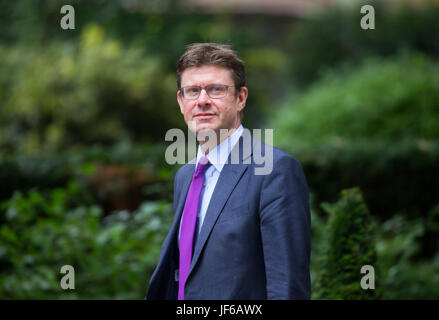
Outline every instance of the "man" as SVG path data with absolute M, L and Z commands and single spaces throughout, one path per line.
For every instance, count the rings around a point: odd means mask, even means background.
M 208 139 L 201 138 L 196 159 L 180 168 L 174 180 L 174 199 L 175 219 L 163 245 L 158 264 L 151 278 L 146 299 L 234 299 L 310 299 L 310 215 L 307 183 L 300 164 L 285 152 L 258 141 L 252 137 L 245 139 L 245 131 L 241 124 L 242 114 L 248 94 L 245 84 L 245 72 L 243 63 L 229 46 L 209 43 L 191 45 L 178 61 L 176 74 L 178 87 L 177 100 L 185 120 L 191 130 Z M 260 165 L 253 159 L 257 151 L 267 154 L 272 150 L 272 171 L 265 174 L 255 174 L 255 169 Z M 233 154 L 237 155 L 238 161 L 231 161 Z

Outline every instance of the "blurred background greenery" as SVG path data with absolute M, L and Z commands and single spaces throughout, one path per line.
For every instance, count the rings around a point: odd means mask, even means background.
M 312 297 L 320 299 L 439 299 L 439 50 L 439 5 L 437 1 L 367 1 L 375 7 L 376 30 L 361 30 L 361 1 L 273 1 L 245 0 L 232 2 L 191 0 L 127 1 L 0 0 L 0 299 L 142 299 L 172 219 L 172 183 L 177 167 L 166 164 L 164 135 L 169 128 L 186 128 L 176 102 L 175 62 L 191 42 L 218 42 L 231 44 L 246 63 L 249 93 L 244 122 L 246 128 L 274 128 L 274 144 L 289 152 L 301 162 L 309 183 L 312 202 Z M 375 267 L 375 290 L 360 289 L 361 268 L 365 263 Z M 75 290 L 62 290 L 60 268 L 67 263 L 75 267 Z M 62 30 L 60 9 L 65 3 L 75 7 L 75 30 Z

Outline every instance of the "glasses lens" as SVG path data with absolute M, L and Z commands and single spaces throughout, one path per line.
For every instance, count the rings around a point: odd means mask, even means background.
M 198 98 L 199 94 L 200 94 L 201 88 L 196 86 L 191 86 L 193 87 L 187 87 L 183 88 L 183 96 L 188 99 L 194 99 Z
M 221 98 L 225 96 L 227 91 L 227 86 L 221 85 L 211 85 L 207 87 L 206 90 L 208 94 L 211 98 Z
M 225 97 L 227 94 L 228 86 L 226 85 L 210 85 L 205 87 L 206 92 L 210 98 L 215 98 L 213 99 L 221 98 Z M 200 95 L 202 88 L 199 86 L 188 86 L 190 87 L 185 87 L 181 88 L 182 92 L 183 98 L 188 99 L 197 99 Z

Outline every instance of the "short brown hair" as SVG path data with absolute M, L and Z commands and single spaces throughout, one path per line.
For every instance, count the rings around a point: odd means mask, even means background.
M 232 77 L 235 85 L 238 89 L 246 85 L 244 62 L 238 57 L 236 52 L 232 50 L 230 45 L 219 44 L 215 43 L 194 43 L 187 46 L 187 50 L 180 58 L 177 63 L 176 72 L 176 77 L 178 89 L 181 87 L 181 78 L 185 69 L 192 67 L 200 67 L 206 65 L 214 65 L 223 67 L 231 71 Z

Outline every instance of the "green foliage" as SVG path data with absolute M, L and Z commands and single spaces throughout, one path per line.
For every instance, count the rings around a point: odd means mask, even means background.
M 401 209 L 409 216 L 423 215 L 437 203 L 437 192 L 439 183 L 436 177 L 438 173 L 439 141 L 439 65 L 419 54 L 405 53 L 394 59 L 373 58 L 354 70 L 346 69 L 331 72 L 301 95 L 294 98 L 282 108 L 275 112 L 271 124 L 276 129 L 275 144 L 293 154 L 301 161 L 318 203 L 325 201 L 335 201 L 341 189 L 360 185 L 373 216 L 387 218 Z M 432 254 L 438 249 L 431 249 L 428 254 Z
M 361 143 L 356 144 L 328 145 L 306 148 L 297 148 L 293 154 L 300 160 L 306 174 L 308 182 L 314 193 L 316 204 L 325 201 L 335 201 L 338 197 L 339 190 L 357 185 L 360 186 L 372 215 L 383 221 L 399 211 L 408 217 L 425 216 L 430 209 L 437 204 L 437 198 L 439 167 L 437 166 L 439 155 L 439 142 L 432 142 L 421 141 L 411 143 L 391 144 L 383 143 L 379 144 Z M 424 252 L 428 255 L 433 254 L 437 249 L 437 241 L 429 245 L 436 248 Z
M 397 2 L 371 1 L 349 1 L 343 6 L 335 6 L 321 11 L 310 19 L 305 19 L 296 24 L 289 37 L 284 40 L 291 55 L 287 67 L 296 86 L 305 87 L 317 80 L 326 70 L 343 64 L 355 67 L 368 57 L 377 55 L 385 57 L 395 56 L 402 49 L 410 49 L 422 52 L 429 56 L 439 58 L 439 26 L 437 22 L 439 18 L 439 5 L 434 1 L 426 1 L 421 5 L 414 7 L 408 0 L 405 5 Z M 360 27 L 359 23 L 364 15 L 358 10 L 364 4 L 373 5 L 375 9 L 376 30 L 365 31 Z
M 318 213 L 316 209 L 319 204 L 315 201 L 314 193 L 310 192 L 311 233 L 311 252 L 310 271 L 311 279 L 312 297 L 315 297 L 316 281 L 321 270 L 321 263 L 322 257 L 325 252 L 326 248 L 325 244 L 326 242 L 325 232 L 327 227 L 327 219 Z
M 439 65 L 419 54 L 402 54 L 397 58 L 390 60 L 371 58 L 358 68 L 329 73 L 302 95 L 291 100 L 275 114 L 272 124 L 281 134 L 278 138 L 279 145 L 289 149 L 293 146 L 326 144 L 339 145 L 345 143 L 373 142 L 396 143 L 406 140 L 412 141 L 420 139 L 433 140 L 439 138 Z
M 33 188 L 48 189 L 65 186 L 69 180 L 74 179 L 86 182 L 101 172 L 102 168 L 119 166 L 123 172 L 120 172 L 121 178 L 128 182 L 127 188 L 137 187 L 136 192 L 141 195 L 143 200 L 155 200 L 159 199 L 172 201 L 172 177 L 178 168 L 167 164 L 163 159 L 165 144 L 146 145 L 134 144 L 124 141 L 112 146 L 103 146 L 95 145 L 80 151 L 60 152 L 56 154 L 16 155 L 0 156 L 0 180 L 9 182 L 0 184 L 0 201 L 9 199 L 16 190 L 25 191 Z M 110 177 L 101 176 L 107 181 L 100 181 L 99 185 L 94 186 L 101 196 L 106 196 L 103 191 L 118 181 L 111 181 Z M 139 173 L 143 176 L 140 180 L 135 178 Z
M 148 281 L 158 259 L 159 251 L 172 219 L 171 207 L 168 203 L 152 202 L 144 203 L 136 212 L 130 213 L 122 211 L 103 217 L 101 208 L 93 204 L 80 185 L 72 183 L 65 189 L 58 188 L 47 192 L 30 191 L 26 194 L 17 191 L 10 200 L 2 204 L 0 210 L 3 222 L 0 227 L 0 298 L 7 299 L 142 299 L 145 294 Z M 75 269 L 75 290 L 62 290 L 60 286 L 60 270 L 63 265 L 72 265 Z
M 190 10 L 190 4 L 177 0 L 147 1 L 134 4 L 119 0 L 104 4 L 100 1 L 83 1 L 77 0 L 69 3 L 75 7 L 77 30 L 62 30 L 59 26 L 60 15 L 59 8 L 66 3 L 60 0 L 42 0 L 40 5 L 36 5 L 32 1 L 22 0 L 11 2 L 0 0 L 0 18 L 9 28 L 0 29 L 0 42 L 18 56 L 22 55 L 21 51 L 34 50 L 39 47 L 47 48 L 70 42 L 73 51 L 77 52 L 84 37 L 84 29 L 90 29 L 90 25 L 99 27 L 101 33 L 105 29 L 105 43 L 117 43 L 120 51 L 120 57 L 111 60 L 103 71 L 117 74 L 116 78 L 127 72 L 126 80 L 137 80 L 129 75 L 133 68 L 138 73 L 154 64 L 156 72 L 150 77 L 155 83 L 147 86 L 153 86 L 157 92 L 151 97 L 149 93 L 143 104 L 155 105 L 147 114 L 143 113 L 144 107 L 137 99 L 139 94 L 130 94 L 131 90 L 116 85 L 104 93 L 112 104 L 111 109 L 121 120 L 129 118 L 130 125 L 126 125 L 127 120 L 118 125 L 125 130 L 120 130 L 113 122 L 109 128 L 98 119 L 92 126 L 104 127 L 104 131 L 119 130 L 113 135 L 119 134 L 123 140 L 127 133 L 137 138 L 164 138 L 161 129 L 167 127 L 182 127 L 184 123 L 176 105 L 175 64 L 187 45 L 194 42 L 217 42 L 231 44 L 245 61 L 248 72 L 248 85 L 251 92 L 245 120 L 247 126 L 251 127 L 260 124 L 269 110 L 268 106 L 279 100 L 278 89 L 286 86 L 284 67 L 286 54 L 283 48 L 284 38 L 294 20 L 254 15 L 245 16 L 245 24 L 241 16 L 238 20 L 233 13 L 215 14 Z M 118 60 L 135 51 L 139 52 L 138 63 L 123 64 Z M 46 57 L 50 61 L 58 61 L 59 68 L 64 69 L 62 64 L 69 63 L 68 68 L 73 68 L 75 73 L 82 71 L 76 63 L 72 65 L 68 59 L 63 60 Z M 60 48 L 55 50 L 57 56 L 69 54 Z M 89 64 L 99 66 L 99 58 Z M 11 65 L 11 70 L 15 71 L 20 65 Z M 90 144 L 96 141 L 88 139 L 83 144 Z M 86 84 L 83 79 L 78 79 L 77 83 Z M 10 73 L 5 73 L 5 79 L 9 79 Z M 272 77 L 269 84 L 266 80 L 267 76 Z M 41 49 L 41 55 L 47 49 Z M 0 69 L 5 66 L 0 63 Z M 160 111 L 160 116 L 154 115 Z M 165 114 L 169 119 L 163 119 Z M 99 82 L 91 85 L 98 86 Z M 105 112 L 109 110 L 107 105 Z
M 378 264 L 382 274 L 379 277 L 379 286 L 383 287 L 382 294 L 382 299 L 437 299 L 439 295 L 439 252 L 430 259 L 419 258 L 423 244 L 422 239 L 428 233 L 438 231 L 439 204 L 433 208 L 425 218 L 420 217 L 409 219 L 398 213 L 381 225 L 377 241 Z
M 144 55 L 144 51 L 133 46 L 125 47 L 118 41 L 105 38 L 102 28 L 95 26 L 85 28 L 78 44 L 54 42 L 44 47 L 27 47 L 23 46 L 9 47 L 0 46 L 0 54 L 2 58 L 0 62 L 0 97 L 2 104 L 0 111 L 0 147 L 10 151 L 26 153 L 45 152 L 54 152 L 86 144 L 113 143 L 123 140 L 140 141 L 156 141 L 163 138 L 167 128 L 181 126 L 183 122 L 180 117 L 175 99 L 175 83 L 173 74 L 164 72 L 159 58 Z
M 426 235 L 439 231 L 439 204 L 428 211 L 427 217 L 406 218 L 404 214 L 398 213 L 381 223 L 374 222 L 373 234 L 366 235 L 371 238 L 376 253 L 375 272 L 375 283 L 377 298 L 384 299 L 436 299 L 439 295 L 439 256 L 437 252 L 431 259 L 422 258 L 422 249 L 426 245 L 423 240 Z M 312 256 L 311 263 L 312 299 L 338 299 L 343 297 L 334 295 L 334 288 L 338 288 L 340 275 L 332 282 L 324 283 L 323 279 L 332 268 L 326 269 L 324 264 L 328 262 L 330 252 L 335 253 L 339 252 L 340 247 L 333 248 L 333 245 L 337 245 L 355 242 L 358 236 L 347 235 L 347 240 L 338 239 L 329 243 L 331 236 L 328 218 L 317 213 L 315 200 L 312 195 L 311 199 L 312 209 Z M 330 212 L 329 219 L 340 210 L 341 201 L 346 201 L 346 194 L 336 204 L 323 206 Z M 357 275 L 356 283 L 363 275 L 357 269 L 353 275 Z M 349 288 L 356 292 L 358 284 Z M 357 209 L 365 205 L 358 202 Z M 349 296 L 353 299 L 358 299 L 358 297 Z M 366 229 L 373 226 L 365 225 Z
M 318 273 L 315 289 L 313 293 L 313 298 L 322 299 L 373 299 L 377 298 L 375 290 L 363 290 L 360 286 L 362 275 L 360 271 L 363 265 L 372 265 L 375 269 L 376 263 L 376 258 L 375 241 L 377 226 L 375 222 L 369 214 L 359 189 L 355 189 L 343 190 L 341 199 L 336 203 L 331 205 L 327 203 L 323 204 L 324 208 L 330 215 L 327 227 L 323 232 L 327 235 L 326 240 L 327 246 L 324 254 L 321 258 L 320 264 L 321 268 Z

